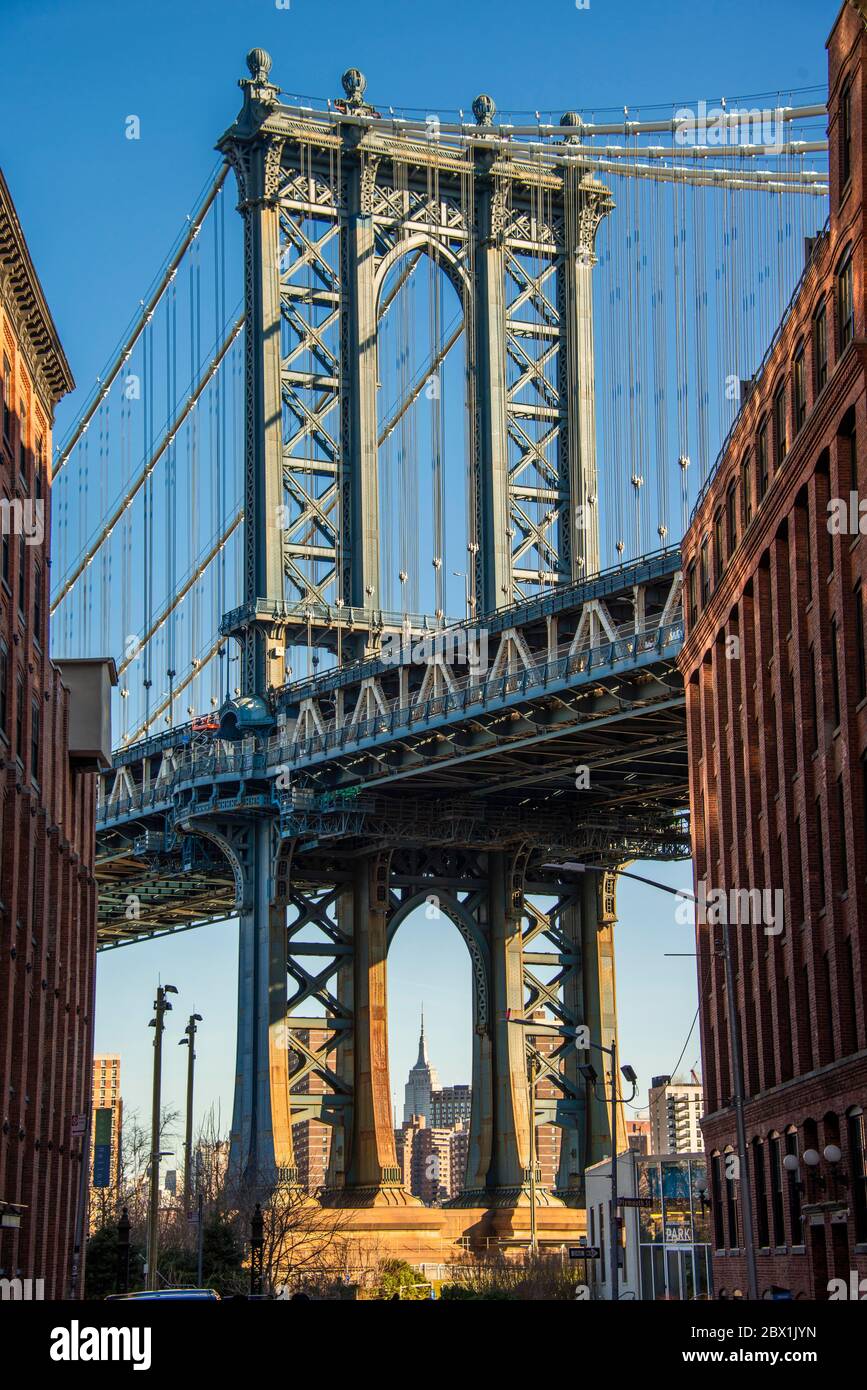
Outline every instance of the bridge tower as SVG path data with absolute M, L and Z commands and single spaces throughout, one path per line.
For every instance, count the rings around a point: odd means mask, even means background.
M 432 120 L 419 127 L 384 119 L 364 100 L 365 78 L 353 68 L 343 76 L 344 98 L 320 114 L 281 103 L 267 53 L 250 52 L 241 113 L 218 144 L 235 171 L 244 226 L 246 357 L 244 602 L 222 625 L 242 651 L 242 694 L 231 714 L 240 732 L 267 728 L 273 690 L 284 683 L 287 654 L 299 646 L 327 648 L 344 664 L 376 653 L 383 638 L 404 631 L 407 617 L 383 606 L 377 425 L 377 331 L 384 278 L 401 257 L 420 252 L 433 257 L 458 292 L 465 332 L 470 488 L 468 579 L 473 614 L 482 617 L 596 572 L 599 558 L 593 402 L 592 273 L 597 228 L 612 206 L 610 192 L 573 161 L 536 159 L 500 138 L 490 97 L 473 102 L 474 125 L 455 131 Z M 608 1042 L 615 1025 L 612 878 L 569 887 L 543 868 L 544 856 L 508 838 L 481 851 L 445 835 L 424 852 L 397 837 L 360 858 L 312 850 L 283 835 L 271 804 L 243 819 L 191 826 L 218 843 L 233 865 L 241 908 L 238 1064 L 231 1158 L 237 1174 L 267 1180 L 294 1175 L 291 1116 L 313 1112 L 298 1084 L 314 1070 L 329 1083 L 316 1111 L 334 1126 L 328 1197 L 351 1205 L 408 1203 L 396 1161 L 388 1064 L 386 961 L 389 942 L 408 911 L 431 901 L 454 921 L 468 945 L 474 977 L 473 1113 L 466 1204 L 513 1205 L 527 1201 L 530 1121 L 523 1031 L 508 1022 L 535 1002 Z M 555 1120 L 564 1127 L 559 1198 L 581 1201 L 584 1168 L 610 1149 L 606 1114 L 580 1079 L 574 1055 L 566 1056 Z M 533 941 L 544 936 L 558 943 L 559 985 L 546 985 L 534 971 Z M 578 117 L 564 115 L 563 145 L 577 138 Z

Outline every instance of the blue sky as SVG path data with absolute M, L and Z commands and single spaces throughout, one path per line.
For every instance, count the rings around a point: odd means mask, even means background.
M 839 7 L 824 0 L 726 0 L 696 5 L 693 0 L 594 0 L 579 10 L 573 0 L 546 0 L 533 8 L 515 0 L 353 3 L 343 0 L 293 0 L 287 9 L 269 0 L 154 0 L 135 6 L 88 0 L 3 0 L 4 76 L 2 91 L 3 167 L 80 390 L 58 411 L 61 434 L 122 332 L 216 160 L 213 144 L 238 111 L 245 52 L 262 45 L 274 55 L 273 79 L 289 92 L 336 97 L 342 69 L 355 64 L 366 72 L 371 101 L 425 110 L 467 109 L 478 92 L 490 91 L 501 110 L 594 110 L 692 102 L 822 85 L 826 75 L 825 39 Z M 199 1110 L 219 1101 L 227 1128 L 233 1078 L 236 928 L 222 925 L 103 956 L 99 971 L 97 1047 L 123 1055 L 123 1095 L 131 1107 L 147 1112 L 151 1001 L 159 977 L 180 987 L 168 1035 L 165 1094 L 173 1104 L 183 1105 L 184 1050 L 175 1045 L 190 1010 L 201 1012 Z M 693 960 L 669 953 L 692 951 L 691 929 L 674 926 L 673 899 L 634 884 L 622 885 L 616 941 L 622 1055 L 636 1067 L 644 1094 L 652 1075 L 674 1067 L 697 1007 Z M 424 999 L 431 1054 L 445 1082 L 469 1080 L 469 967 L 464 945 L 451 926 L 409 922 L 396 939 L 391 972 L 392 1084 L 401 1105 L 403 1080 L 415 1056 L 420 1004 Z M 687 864 L 650 869 L 651 875 L 687 887 Z M 138 142 L 124 138 L 130 114 L 142 123 Z M 687 1068 L 699 1057 L 695 1034 L 682 1060 Z

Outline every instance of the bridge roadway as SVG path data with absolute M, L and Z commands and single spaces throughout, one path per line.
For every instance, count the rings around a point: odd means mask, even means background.
M 347 858 L 398 845 L 417 850 L 450 845 L 469 850 L 529 848 L 537 863 L 569 857 L 609 864 L 631 858 L 673 858 L 688 855 L 686 738 L 683 691 L 675 660 L 683 639 L 679 551 L 671 549 L 450 630 L 441 639 L 400 643 L 400 633 L 383 632 L 383 653 L 276 689 L 268 702 L 238 700 L 223 711 L 219 736 L 198 739 L 187 724 L 116 752 L 113 767 L 100 778 L 97 832 L 101 949 L 231 916 L 242 907 L 241 876 L 207 826 L 265 818 L 290 851 L 292 881 L 336 879 Z

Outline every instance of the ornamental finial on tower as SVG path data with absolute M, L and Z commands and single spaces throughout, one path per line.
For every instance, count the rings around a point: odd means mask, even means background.
M 266 83 L 272 66 L 272 59 L 269 53 L 262 48 L 254 48 L 249 51 L 246 58 L 247 66 L 253 81 L 258 84 Z
M 488 94 L 479 94 L 472 103 L 472 110 L 478 126 L 485 127 L 491 127 L 497 107 L 494 101 Z
M 564 112 L 560 119 L 560 126 L 570 133 L 565 134 L 566 143 L 576 143 L 580 137 L 578 136 L 583 123 L 581 116 L 578 112 L 572 110 Z
M 364 95 L 367 85 L 366 77 L 358 68 L 350 67 L 342 75 L 341 82 L 348 104 L 353 107 L 364 105 Z

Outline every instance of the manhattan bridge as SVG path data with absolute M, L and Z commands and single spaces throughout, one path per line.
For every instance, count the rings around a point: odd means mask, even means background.
M 472 1114 L 463 1206 L 492 1209 L 526 1204 L 531 1150 L 528 1053 L 555 1097 L 535 1100 L 535 1121 L 563 1128 L 558 1184 L 540 1202 L 581 1206 L 584 1169 L 611 1150 L 607 1110 L 578 1070 L 583 1057 L 564 1033 L 548 1055 L 512 1021 L 539 1009 L 562 1030 L 586 1024 L 597 1043 L 615 1037 L 615 869 L 629 861 L 689 855 L 684 695 L 675 660 L 684 636 L 678 539 L 824 224 L 828 192 L 824 94 L 787 93 L 678 111 L 501 115 L 488 95 L 453 116 L 372 106 L 360 71 L 347 70 L 339 99 L 310 100 L 274 86 L 268 53 L 249 53 L 240 115 L 217 143 L 221 162 L 54 460 L 53 644 L 57 655 L 113 655 L 117 665 L 115 765 L 100 777 L 97 835 L 102 950 L 197 927 L 206 951 L 209 921 L 239 918 L 237 1063 L 231 1163 L 239 1178 L 293 1181 L 292 1123 L 315 1116 L 332 1127 L 326 1202 L 354 1207 L 408 1205 L 395 1154 L 388 1058 L 387 951 L 410 913 L 449 917 L 466 942 L 472 971 Z M 597 870 L 579 876 L 556 866 L 576 860 Z

